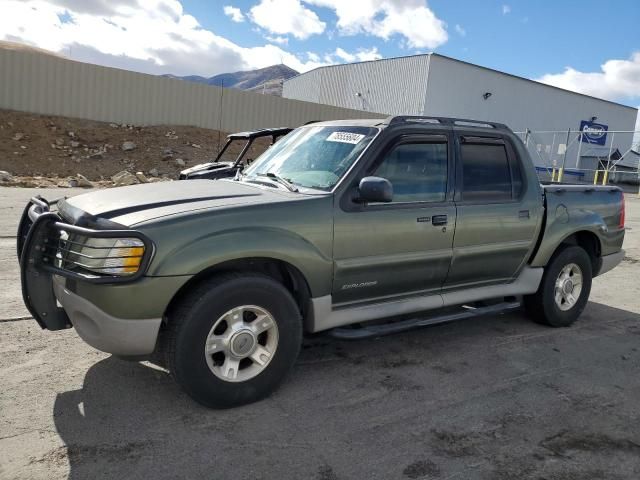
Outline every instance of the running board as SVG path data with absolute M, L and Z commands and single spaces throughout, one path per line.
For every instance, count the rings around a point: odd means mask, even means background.
M 417 328 L 445 323 L 488 315 L 508 312 L 521 308 L 520 302 L 502 302 L 494 305 L 476 308 L 467 306 L 462 307 L 463 311 L 425 318 L 408 319 L 396 322 L 364 326 L 359 328 L 335 328 L 328 331 L 327 334 L 334 338 L 345 340 L 356 340 L 393 334 L 410 330 Z

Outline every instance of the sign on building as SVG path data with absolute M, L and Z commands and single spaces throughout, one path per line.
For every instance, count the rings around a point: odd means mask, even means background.
M 606 138 L 608 129 L 608 125 L 596 123 L 592 121 L 582 120 L 580 126 L 580 131 L 582 132 L 581 139 L 582 142 L 591 144 L 604 146 L 606 143 Z

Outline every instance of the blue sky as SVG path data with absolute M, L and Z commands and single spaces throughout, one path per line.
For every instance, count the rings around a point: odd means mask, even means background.
M 206 76 L 224 72 L 264 67 L 282 61 L 300 72 L 323 65 L 423 53 L 434 51 L 452 57 L 637 107 L 640 103 L 640 0 L 525 1 L 464 0 L 73 0 L 3 0 L 3 14 L 0 18 L 0 39 L 21 42 L 48 49 L 78 60 L 150 73 L 196 74 Z
M 548 1 L 430 0 L 427 6 L 446 23 L 449 36 L 447 43 L 432 49 L 402 48 L 399 35 L 386 40 L 368 35 L 347 36 L 338 34 L 330 38 L 325 34 L 311 36 L 303 41 L 289 35 L 288 50 L 297 53 L 309 51 L 328 52 L 340 47 L 348 51 L 376 46 L 383 57 L 391 57 L 431 51 L 529 78 L 537 78 L 549 73 L 557 73 L 570 66 L 580 71 L 598 72 L 601 64 L 610 59 L 628 59 L 634 51 L 640 51 L 640 0 L 614 0 Z M 198 0 L 184 0 L 183 4 L 186 11 L 194 15 L 205 27 L 246 46 L 261 45 L 264 41 L 263 33 L 255 31 L 255 25 L 248 21 L 239 24 L 222 14 L 223 5 L 232 5 L 247 13 L 257 2 L 252 0 L 241 0 L 221 2 L 205 2 Z M 325 8 L 313 8 L 321 20 L 327 23 L 329 31 L 338 19 L 332 10 Z M 456 24 L 463 29 L 464 34 L 456 33 Z

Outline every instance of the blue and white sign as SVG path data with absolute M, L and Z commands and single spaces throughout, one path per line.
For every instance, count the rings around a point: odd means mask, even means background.
M 591 144 L 604 146 L 606 144 L 606 140 L 608 128 L 608 125 L 601 124 L 590 121 L 582 120 L 580 126 L 580 131 L 582 132 L 581 139 L 582 142 Z

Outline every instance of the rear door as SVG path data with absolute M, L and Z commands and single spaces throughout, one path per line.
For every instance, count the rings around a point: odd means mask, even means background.
M 508 282 L 516 276 L 534 247 L 539 224 L 539 218 L 542 213 L 536 192 L 527 191 L 526 172 L 510 138 L 502 135 L 481 135 L 471 132 L 456 132 L 457 174 L 457 191 L 456 196 L 457 216 L 456 233 L 453 245 L 453 260 L 445 285 L 445 289 Z
M 453 167 L 451 142 L 448 134 L 429 135 L 423 134 L 393 136 L 359 173 L 353 183 L 352 188 L 344 193 L 339 204 L 335 206 L 334 223 L 334 270 L 333 303 L 357 302 L 428 292 L 439 292 L 446 277 L 452 257 L 452 245 L 456 219 L 456 210 L 453 201 Z M 392 203 L 373 203 L 364 205 L 351 201 L 360 178 L 370 175 L 386 178 L 393 184 L 394 194 Z

